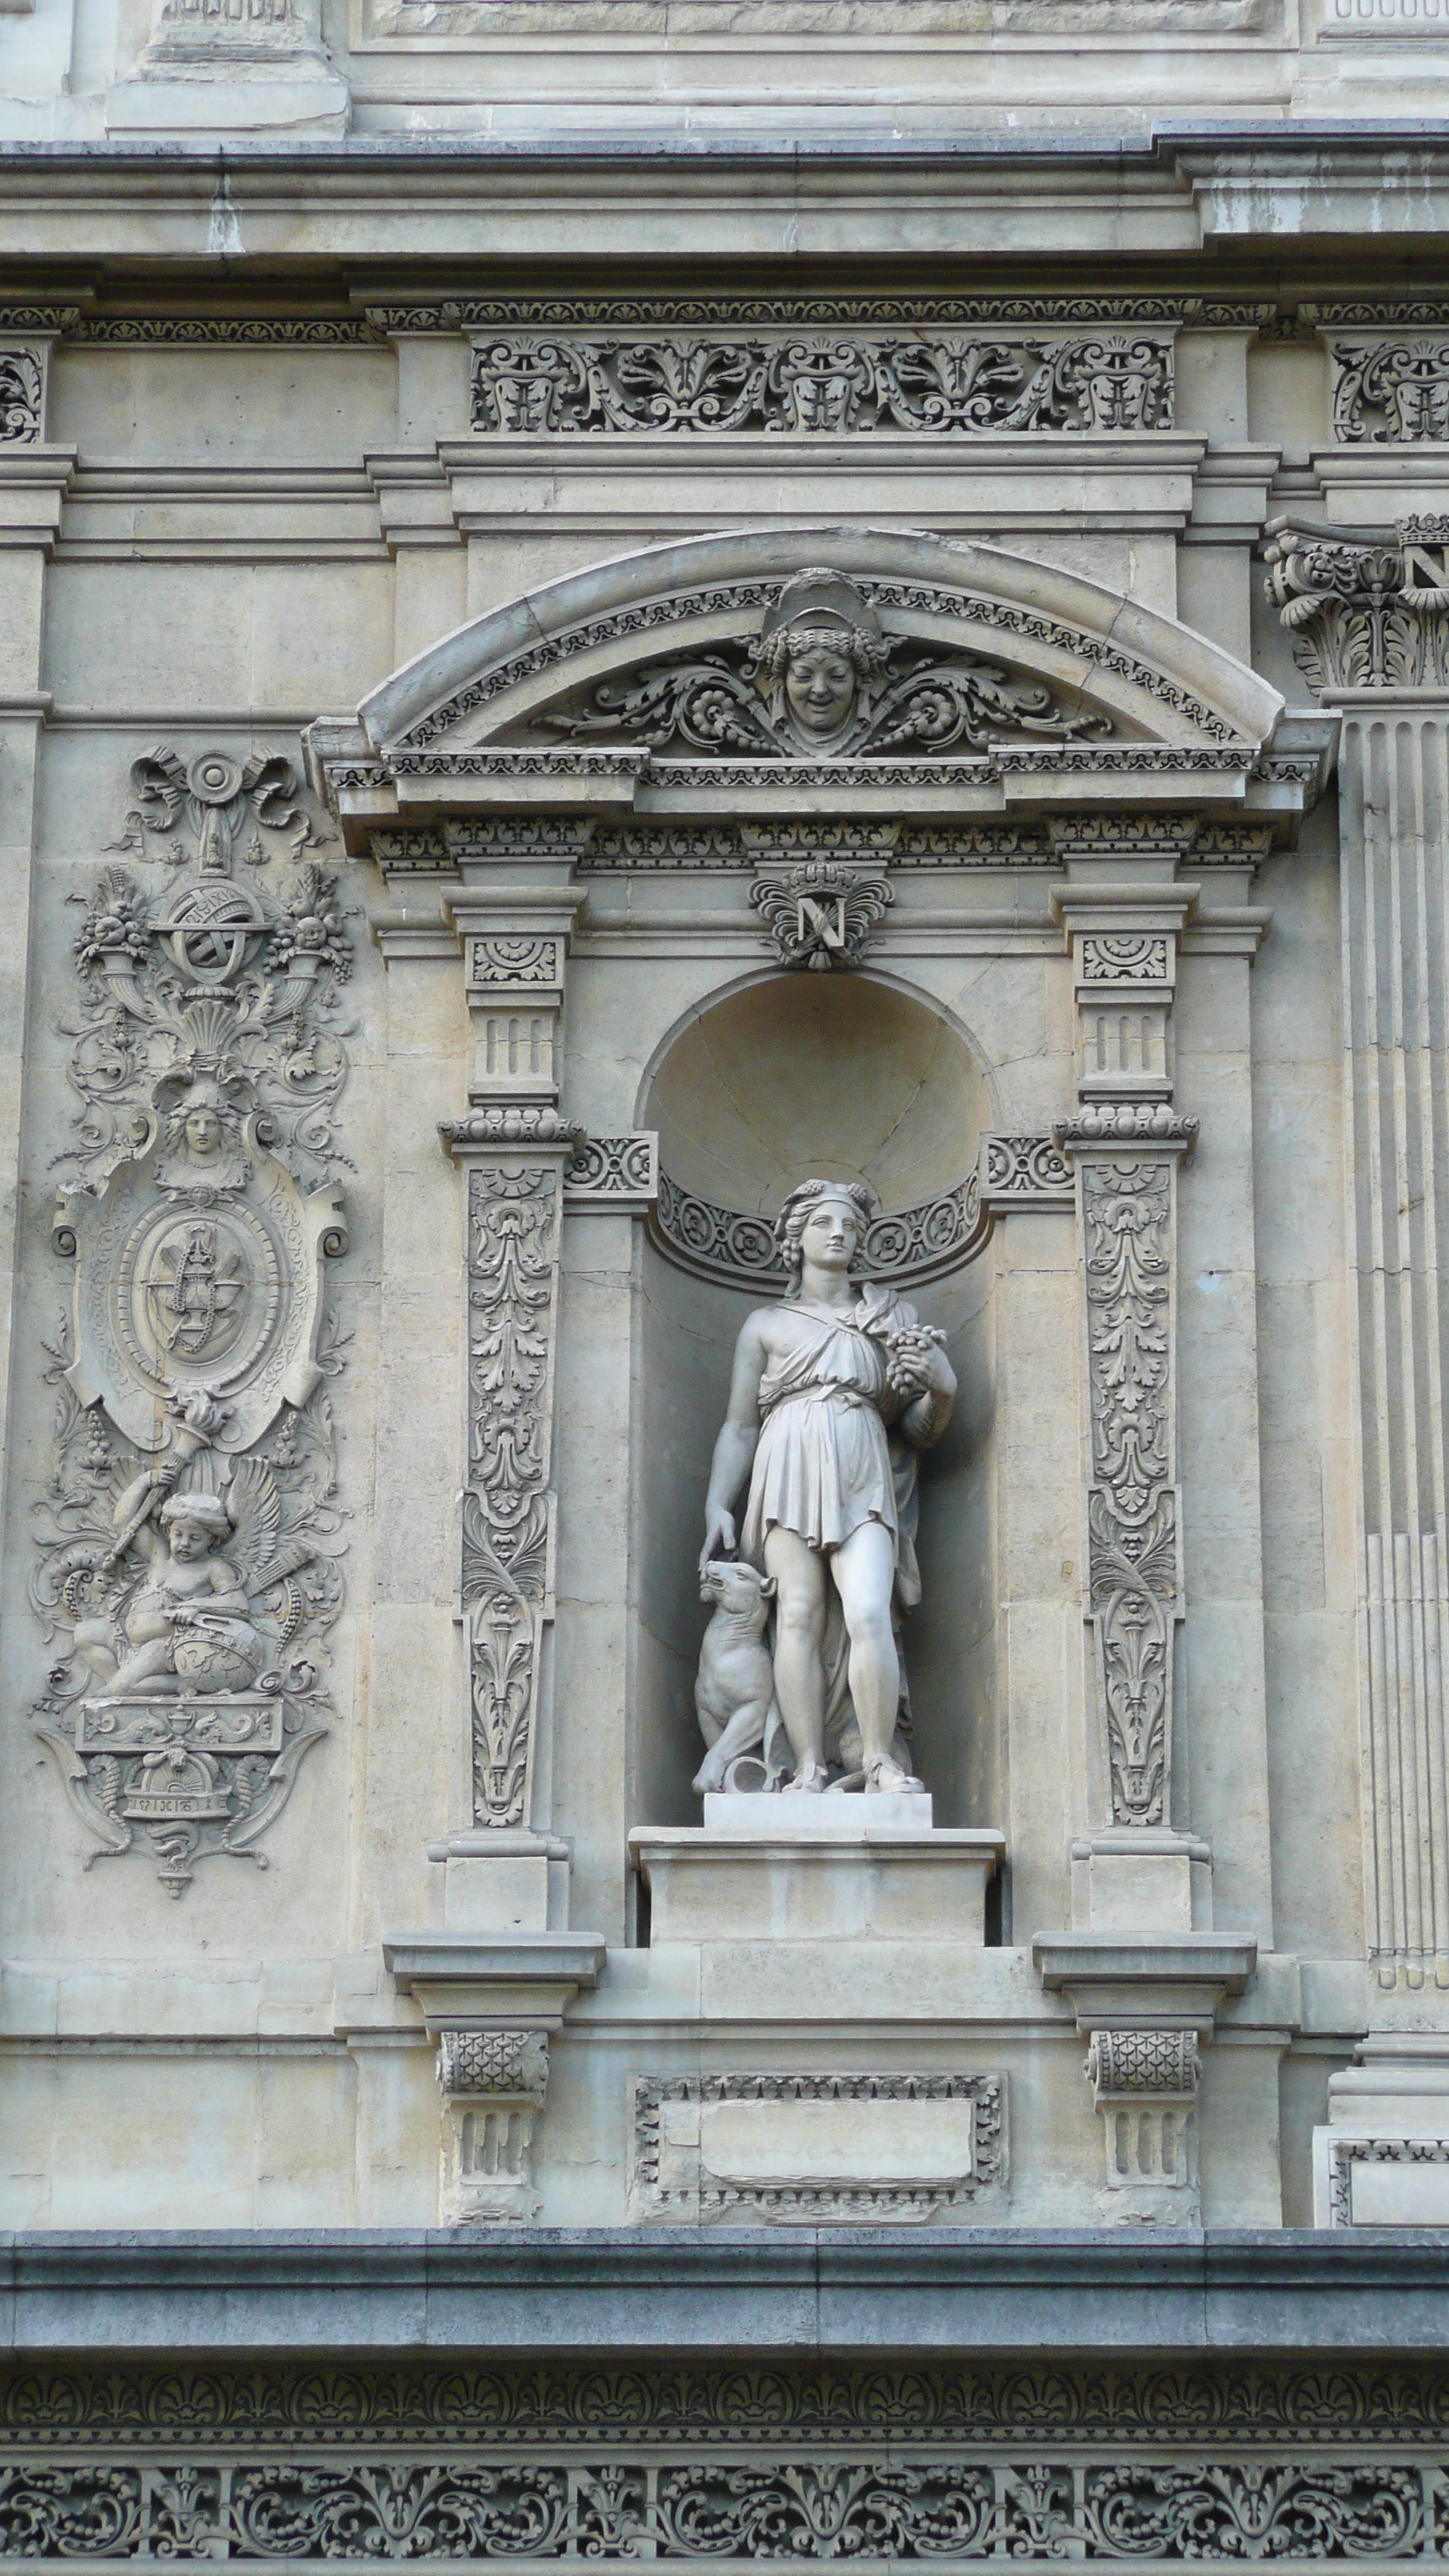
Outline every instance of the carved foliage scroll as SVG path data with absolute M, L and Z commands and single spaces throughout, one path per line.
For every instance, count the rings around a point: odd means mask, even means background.
M 512 436 L 651 433 L 677 436 L 774 433 L 839 438 L 891 432 L 940 436 L 1033 431 L 1114 432 L 1172 427 L 1171 337 L 1147 331 L 984 336 L 949 331 L 896 333 L 845 330 L 785 335 L 552 336 L 515 332 L 478 338 L 473 359 L 472 424 L 477 433 Z
M 877 755 L 910 749 L 930 753 L 982 748 L 1002 734 L 1063 743 L 1109 732 L 1105 715 L 1070 711 L 1049 687 L 974 654 L 948 654 L 894 637 L 883 640 L 872 668 L 851 667 L 849 654 L 840 657 L 841 683 L 837 702 L 823 699 L 818 709 L 757 647 L 726 642 L 705 652 L 642 664 L 624 680 L 600 682 L 580 701 L 546 713 L 542 722 L 569 737 L 712 757 L 735 751 L 763 760 Z
M 526 1824 L 538 1689 L 539 1635 L 551 1608 L 552 1496 L 548 1487 L 560 1222 L 565 1151 L 549 1156 L 508 1155 L 470 1163 L 468 1174 L 468 1480 L 462 1503 L 461 1601 L 467 1630 L 472 1718 L 473 1805 L 476 1823 L 507 1828 Z
M 1449 334 L 1437 331 L 1420 335 L 1343 340 L 1331 344 L 1334 374 L 1333 419 L 1335 439 L 1346 444 L 1365 442 L 1406 444 L 1449 440 Z
M 149 858 L 148 828 L 161 832 L 177 872 L 158 893 L 113 867 L 95 885 L 75 940 L 77 1002 L 69 1076 L 80 1110 L 60 1157 L 55 1246 L 74 1263 L 74 1298 L 47 1353 L 56 1402 L 54 1472 L 37 1520 L 31 1598 L 57 1654 L 34 1721 L 101 1856 L 148 1850 L 168 1894 L 181 1895 L 203 1856 L 252 1855 L 288 1797 L 302 1757 L 328 1728 L 324 1638 L 342 1603 L 329 1378 L 342 1366 L 342 1343 L 323 1296 L 322 1262 L 347 1248 L 333 1116 L 347 1067 L 337 999 L 352 962 L 333 875 L 317 865 L 243 885 L 230 874 L 243 827 L 256 871 L 284 864 L 311 833 L 287 762 L 241 765 L 220 752 L 191 763 L 199 791 L 170 753 L 139 763 L 132 783 L 160 806 L 134 814 L 129 845 Z
M 1091 1482 L 1088 1499 L 1089 1591 L 1106 1725 L 1113 1822 L 1150 1825 L 1166 1822 L 1173 1629 L 1182 1610 L 1178 1502 L 1173 1480 L 1172 1278 L 1174 1173 L 1169 1162 L 1089 1159 L 1082 1164 L 1091 1440 Z
M 44 350 L 0 344 L 0 446 L 34 445 L 41 440 L 44 420 L 45 371 Z

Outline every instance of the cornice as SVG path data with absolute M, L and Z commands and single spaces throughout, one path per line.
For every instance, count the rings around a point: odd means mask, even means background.
M 1138 2242 L 1124 2230 L 788 2230 L 537 2230 L 15 2234 L 0 2238 L 5 2345 L 15 2350 L 217 2352 L 244 2350 L 613 2350 L 935 2350 L 1141 2353 L 1331 2347 L 1369 2352 L 1443 2350 L 1449 2342 L 1449 2238 L 1430 2231 L 1179 2232 Z
M 1197 256 L 1214 239 L 1283 252 L 1286 243 L 1384 237 L 1387 206 L 1395 240 L 1442 237 L 1449 224 L 1449 141 L 1440 122 L 1412 119 L 1355 128 L 1347 123 L 1162 125 L 1141 138 L 1111 132 L 1065 138 L 843 130 L 823 109 L 743 133 L 666 121 L 645 135 L 547 132 L 499 137 L 351 136 L 341 140 L 254 140 L 196 149 L 179 142 L 12 143 L 0 148 L 0 251 L 13 263 L 83 255 L 111 269 L 154 258 L 157 220 L 208 216 L 222 178 L 249 258 L 290 265 L 302 257 L 404 276 L 417 263 L 453 259 L 460 214 L 475 228 L 471 257 L 483 264 L 555 260 L 565 212 L 575 241 L 586 222 L 599 260 L 657 257 L 659 209 L 669 208 L 674 258 L 779 262 L 782 213 L 797 220 L 797 258 L 840 256 L 843 221 L 851 257 L 884 261 L 999 261 L 1006 240 L 1016 262 L 1121 258 L 1126 220 L 1133 258 Z M 357 226 L 386 215 L 375 253 Z

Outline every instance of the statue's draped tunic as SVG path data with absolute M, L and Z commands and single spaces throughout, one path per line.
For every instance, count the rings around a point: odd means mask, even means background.
M 765 1538 L 772 1527 L 788 1528 L 824 1554 L 832 1551 L 868 1520 L 889 1530 L 896 1550 L 898 1600 L 904 1608 L 920 1598 L 914 1550 L 916 1454 L 906 1441 L 889 1439 L 887 1425 L 899 1407 L 887 1376 L 887 1352 L 881 1337 L 915 1325 L 914 1310 L 880 1289 L 867 1290 L 853 1310 L 829 1317 L 788 1301 L 781 1309 L 810 1327 L 810 1337 L 769 1366 L 759 1386 L 760 1428 L 740 1546 L 745 1557 L 762 1567 Z

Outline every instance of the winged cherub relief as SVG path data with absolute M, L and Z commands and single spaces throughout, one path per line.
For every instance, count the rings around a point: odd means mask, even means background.
M 623 678 L 594 685 L 583 705 L 571 701 L 543 716 L 545 724 L 576 739 L 601 739 L 702 753 L 742 752 L 755 758 L 820 759 L 913 750 L 929 753 L 984 747 L 992 738 L 1024 734 L 1064 741 L 1104 734 L 1110 727 L 1102 714 L 1064 712 L 1050 689 L 977 656 L 888 633 L 862 587 L 829 567 L 811 567 L 787 580 L 766 606 L 754 638 L 646 664 Z
M 281 1674 L 267 1671 L 282 1649 L 285 1619 L 267 1618 L 261 1607 L 316 1551 L 306 1537 L 280 1543 L 280 1496 L 271 1472 L 251 1461 L 234 1469 L 223 1494 L 200 1488 L 175 1491 L 183 1457 L 173 1453 L 146 1467 L 124 1488 L 113 1507 L 117 1536 L 112 1552 L 123 1586 L 114 1614 L 78 1619 L 74 1632 L 75 1650 L 104 1687 L 92 1706 L 195 1694 L 233 1694 L 270 1681 L 280 1688 Z

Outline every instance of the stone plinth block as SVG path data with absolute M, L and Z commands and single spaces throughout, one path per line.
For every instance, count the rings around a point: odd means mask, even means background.
M 833 1834 L 818 1828 L 741 1829 L 636 1829 L 630 1837 L 631 1856 L 652 1892 L 651 1939 L 689 1943 L 760 1938 L 924 1940 L 984 1944 L 984 1892 L 1004 1852 L 1004 1837 L 994 1830 L 924 1831 L 862 1821 Z M 886 1800 L 840 1801 L 864 1808 Z
M 1313 2131 L 1315 2226 L 1449 2229 L 1449 2038 L 1442 2034 L 1375 2034 L 1356 2048 L 1354 2065 L 1329 2077 L 1328 2124 Z
M 778 1837 L 780 1833 L 818 1835 L 860 1841 L 887 1831 L 930 1832 L 933 1824 L 933 1802 L 928 1792 L 884 1793 L 872 1796 L 787 1791 L 771 1793 L 707 1793 L 703 1800 L 705 1830 L 736 1837 Z

